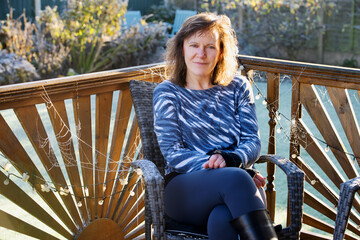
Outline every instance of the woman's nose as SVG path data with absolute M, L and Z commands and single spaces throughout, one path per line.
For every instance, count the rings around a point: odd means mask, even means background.
M 207 56 L 206 55 L 206 53 L 204 48 L 199 48 L 198 52 L 198 56 L 201 57 Z

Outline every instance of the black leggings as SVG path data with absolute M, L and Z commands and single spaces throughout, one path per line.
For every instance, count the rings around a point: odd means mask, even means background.
M 207 226 L 208 235 L 210 240 L 233 240 L 238 239 L 237 233 L 232 227 L 230 223 L 231 220 L 244 214 L 256 210 L 265 209 L 265 206 L 253 180 L 246 171 L 239 168 L 230 167 L 216 169 L 204 170 L 179 175 L 173 178 L 167 185 L 165 189 L 165 211 L 168 216 L 176 221 L 197 226 Z

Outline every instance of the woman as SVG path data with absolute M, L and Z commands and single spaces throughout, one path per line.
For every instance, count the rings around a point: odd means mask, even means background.
M 258 186 L 264 186 L 264 178 L 257 177 L 253 180 L 243 168 L 251 167 L 260 154 L 260 142 L 253 98 L 251 87 L 246 78 L 236 75 L 237 66 L 237 42 L 228 17 L 215 15 L 210 13 L 202 13 L 187 19 L 178 33 L 168 42 L 166 55 L 167 65 L 166 71 L 169 79 L 158 85 L 154 92 L 154 127 L 161 150 L 166 161 L 165 192 L 165 213 L 172 219 L 178 222 L 195 226 L 206 226 L 209 239 L 242 239 L 277 239 L 276 235 L 254 180 L 259 181 Z

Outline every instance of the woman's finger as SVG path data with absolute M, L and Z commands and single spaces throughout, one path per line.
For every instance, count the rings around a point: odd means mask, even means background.
M 259 174 L 256 174 L 253 179 L 254 179 L 255 182 L 258 188 L 260 187 L 264 187 L 266 183 L 265 178 Z
M 220 165 L 219 167 L 222 168 L 226 167 L 226 164 L 225 159 Z
M 219 153 L 217 157 L 217 158 L 214 164 L 214 168 L 220 168 L 224 167 L 224 162 L 226 166 L 226 164 L 224 159 Z
M 204 169 L 208 169 L 209 167 L 209 161 L 208 161 L 204 163 L 204 166 L 203 164 Z
M 257 188 L 261 188 L 261 182 L 256 178 L 253 179 L 255 183 Z

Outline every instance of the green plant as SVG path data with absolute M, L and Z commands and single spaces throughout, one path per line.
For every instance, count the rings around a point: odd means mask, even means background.
M 167 24 L 157 22 L 146 24 L 144 20 L 140 22 L 144 25 L 121 30 L 121 19 L 125 13 L 127 1 L 111 0 L 85 0 L 74 2 L 61 16 L 55 8 L 48 7 L 42 11 L 35 24 L 27 20 L 24 13 L 19 19 L 13 19 L 11 11 L 7 20 L 2 22 L 0 34 L 1 46 L 8 51 L 24 58 L 34 66 L 42 79 L 55 77 L 62 75 L 91 72 L 140 64 L 163 61 L 161 55 L 166 39 L 165 31 Z
M 319 0 L 309 0 L 287 1 L 274 0 L 265 2 L 253 1 L 246 15 L 246 21 L 241 36 L 246 43 L 252 45 L 256 45 L 258 50 L 257 55 L 276 57 L 280 57 L 280 53 L 285 51 L 287 58 L 294 60 L 298 55 L 299 51 L 310 41 L 316 37 L 322 27 L 317 14 L 321 6 Z
M 104 56 L 102 60 L 107 69 L 111 69 L 145 64 L 164 61 L 162 55 L 167 38 L 165 31 L 166 25 L 159 23 L 152 23 L 150 24 L 146 24 L 142 26 L 135 26 L 124 32 L 112 41 L 106 42 L 102 54 Z
M 5 50 L 0 50 L 0 85 L 19 83 L 31 81 L 39 79 L 39 75 L 38 75 L 34 66 L 24 58 L 19 56 L 14 53 L 9 53 Z
M 173 23 L 175 16 L 175 12 L 176 10 L 174 5 L 170 4 L 168 6 L 162 5 L 155 5 L 151 6 L 151 10 L 150 11 L 151 15 L 147 18 L 147 22 L 166 22 L 172 24 L 174 24 Z
M 358 68 L 359 64 L 358 66 L 358 62 L 354 57 L 353 55 L 351 58 L 352 59 L 345 59 L 343 62 L 342 66 L 345 67 Z
M 68 47 L 70 47 L 70 63 L 76 72 L 81 73 L 93 72 L 102 68 L 98 63 L 102 57 L 100 55 L 105 39 L 111 39 L 120 28 L 120 19 L 125 13 L 127 5 L 127 1 L 111 0 L 84 0 L 82 1 L 75 1 L 72 7 L 64 14 L 64 23 L 65 27 L 61 35 L 62 38 Z
M 37 24 L 31 23 L 26 17 L 24 12 L 18 19 L 13 19 L 12 14 L 13 10 L 11 9 L 6 21 L 2 22 L 1 34 L 3 40 L 2 45 L 8 52 L 24 58 L 34 66 L 41 78 L 49 78 L 57 76 L 64 73 L 64 66 L 68 56 L 69 48 L 66 47 L 60 37 L 60 33 L 64 31 L 64 26 L 56 10 L 56 6 L 53 10 L 49 6 L 45 10 L 41 12 L 41 15 L 38 19 Z
M 313 44 L 311 41 L 318 35 L 323 27 L 319 13 L 320 10 L 329 15 L 335 7 L 334 2 L 327 3 L 322 0 L 269 0 L 265 1 L 261 0 L 202 0 L 200 5 L 202 10 L 235 15 L 240 15 L 234 12 L 235 9 L 242 8 L 242 25 L 237 30 L 239 41 L 241 45 L 240 49 L 245 49 L 251 51 L 250 54 L 261 56 L 274 57 L 286 57 L 293 60 L 297 58 L 299 52 L 306 44 Z M 233 23 L 236 23 L 233 18 Z
M 26 17 L 25 12 L 16 19 L 13 18 L 13 10 L 14 9 L 10 8 L 10 13 L 7 15 L 7 19 L 5 21 L 1 21 L 1 30 L 3 37 L 3 46 L 6 46 L 6 50 L 11 53 L 15 53 L 15 54 L 24 58 L 31 62 L 32 57 L 33 53 L 32 50 L 34 43 L 34 37 L 33 37 L 36 26 L 29 21 L 28 21 Z
M 57 11 L 57 7 L 52 8 L 48 6 L 42 11 L 39 18 L 37 22 L 37 28 L 35 32 L 35 39 L 33 49 L 34 53 L 33 55 L 32 62 L 35 67 L 42 78 L 50 78 L 55 77 L 66 74 L 67 70 L 69 66 L 68 59 L 70 48 L 67 46 L 65 44 L 61 37 L 61 33 L 64 32 L 65 26 Z

